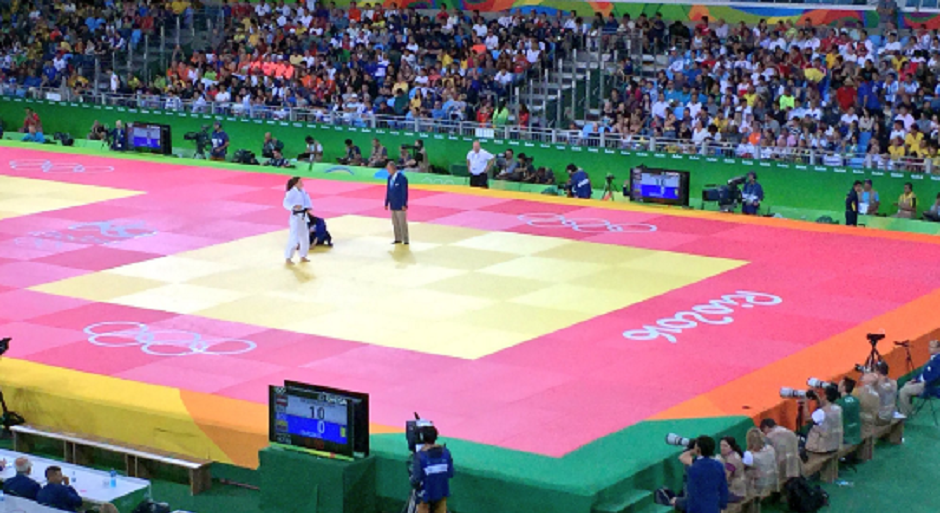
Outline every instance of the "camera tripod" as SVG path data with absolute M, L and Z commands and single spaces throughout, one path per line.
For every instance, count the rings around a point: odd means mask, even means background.
M 895 341 L 894 345 L 898 347 L 902 347 L 905 351 L 906 357 L 905 365 L 906 365 L 907 374 L 911 374 L 915 372 L 916 368 L 913 361 L 912 355 L 910 349 L 911 343 L 907 340 L 903 341 Z
M 613 183 L 613 179 L 606 179 L 602 194 L 601 201 L 615 201 L 614 195 L 615 189 Z
M 864 365 L 866 369 L 872 370 L 876 364 L 884 359 L 878 350 L 877 345 L 878 341 L 874 342 L 870 340 L 871 346 L 871 350 L 865 361 Z
M 9 410 L 5 401 L 2 390 L 0 388 L 0 407 L 2 407 L 2 415 L 0 415 L 0 425 L 2 425 L 2 434 L 5 435 L 9 433 L 11 427 L 17 425 L 24 424 L 25 420 L 22 416 L 15 412 Z

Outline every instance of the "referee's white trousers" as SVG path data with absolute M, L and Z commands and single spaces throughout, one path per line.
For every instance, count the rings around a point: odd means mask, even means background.
M 303 215 L 291 215 L 289 226 L 289 238 L 284 252 L 285 260 L 291 259 L 296 248 L 301 258 L 307 257 L 309 250 L 309 231 L 307 219 L 307 214 Z

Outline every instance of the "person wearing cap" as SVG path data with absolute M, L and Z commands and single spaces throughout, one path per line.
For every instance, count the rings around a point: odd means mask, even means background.
M 747 172 L 747 181 L 744 186 L 742 196 L 743 201 L 742 206 L 742 213 L 748 215 L 757 215 L 760 207 L 760 204 L 763 199 L 764 195 L 762 186 L 757 181 L 757 174 L 753 171 Z
M 864 215 L 873 215 L 878 212 L 880 201 L 878 192 L 873 187 L 872 179 L 866 179 L 863 183 L 862 191 L 859 194 L 859 214 Z
M 212 147 L 210 151 L 210 160 L 215 161 L 225 161 L 226 157 L 227 149 L 230 143 L 228 135 L 223 129 L 220 122 L 216 120 L 210 139 Z
M 936 397 L 938 393 L 939 379 L 939 370 L 941 370 L 941 360 L 939 356 L 939 340 L 931 340 L 929 344 L 930 359 L 921 369 L 917 376 L 905 384 L 899 392 L 899 413 L 909 417 L 912 413 L 912 398 L 924 395 L 927 387 Z

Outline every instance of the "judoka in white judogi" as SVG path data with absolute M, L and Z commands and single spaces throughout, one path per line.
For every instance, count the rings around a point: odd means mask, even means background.
M 306 212 L 312 207 L 309 195 L 303 188 L 303 183 L 300 177 L 293 177 L 288 181 L 283 205 L 285 209 L 291 212 L 289 223 L 289 237 L 284 253 L 286 262 L 291 263 L 294 251 L 298 251 L 301 261 L 306 263 L 309 249 L 309 231 Z

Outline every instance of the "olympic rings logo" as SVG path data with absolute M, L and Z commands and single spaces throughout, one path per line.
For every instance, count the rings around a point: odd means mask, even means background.
M 551 213 L 531 213 L 518 215 L 518 219 L 533 227 L 550 229 L 555 228 L 565 228 L 584 233 L 603 233 L 607 232 L 618 233 L 648 233 L 657 231 L 657 227 L 651 224 L 637 223 L 615 224 L 605 219 L 595 218 L 567 218 L 563 215 Z
M 96 346 L 113 348 L 122 347 L 139 347 L 144 353 L 155 356 L 187 356 L 200 354 L 216 356 L 244 354 L 256 349 L 257 343 L 247 340 L 218 337 L 206 337 L 196 332 L 172 329 L 153 329 L 142 323 L 125 321 L 95 323 L 84 328 L 84 333 L 89 334 L 88 341 Z
M 59 231 L 29 232 L 29 237 L 19 237 L 13 241 L 16 245 L 33 249 L 48 250 L 56 250 L 62 247 L 62 242 L 67 242 L 79 244 L 104 245 L 119 241 L 155 235 L 157 232 L 147 226 L 145 221 L 131 221 L 125 224 L 117 224 L 111 221 L 101 221 L 75 224 L 69 227 L 64 233 Z
M 109 173 L 114 171 L 114 167 L 105 165 L 95 165 L 87 166 L 79 163 L 59 162 L 54 162 L 44 159 L 30 159 L 26 160 L 15 160 L 9 161 L 10 168 L 25 171 L 40 171 L 51 174 L 94 174 Z

